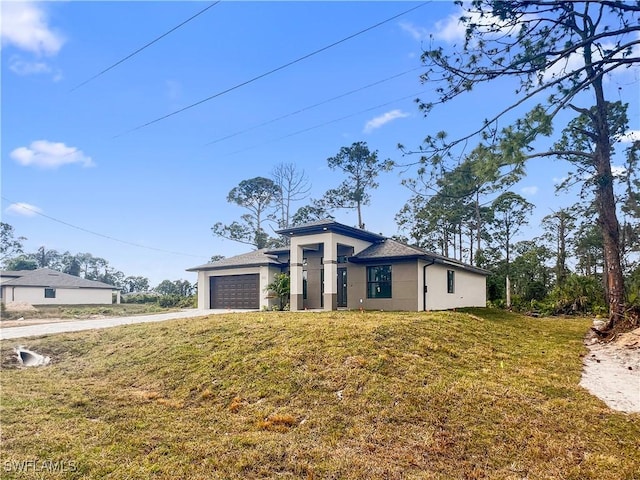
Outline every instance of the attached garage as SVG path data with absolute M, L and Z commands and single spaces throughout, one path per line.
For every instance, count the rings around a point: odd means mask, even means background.
M 251 310 L 270 309 L 278 300 L 267 294 L 267 286 L 274 280 L 275 275 L 284 271 L 288 266 L 287 262 L 280 262 L 275 251 L 264 249 L 255 251 L 192 268 L 186 271 L 194 271 L 198 273 L 198 309 Z
M 260 309 L 260 278 L 259 274 L 246 274 L 240 275 L 214 276 L 210 277 L 210 309 Z

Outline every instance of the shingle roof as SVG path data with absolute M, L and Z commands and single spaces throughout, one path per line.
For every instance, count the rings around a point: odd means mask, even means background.
M 490 272 L 438 254 L 407 245 L 384 236 L 338 223 L 333 220 L 326 219 L 282 230 L 276 232 L 287 235 L 307 235 L 328 230 L 373 242 L 369 247 L 348 259 L 356 263 L 367 263 L 381 260 L 396 261 L 404 259 L 422 259 L 436 263 L 454 266 L 473 272 L 488 275 Z M 277 260 L 277 254 L 286 252 L 286 249 L 262 249 L 214 262 L 187 269 L 189 271 L 214 270 L 218 269 L 270 265 L 285 265 Z
M 392 239 L 385 239 L 384 241 L 373 244 L 353 257 L 360 259 L 377 258 L 410 257 L 424 256 L 427 253 L 423 250 L 403 244 Z
M 2 286 L 33 286 L 63 288 L 91 288 L 115 290 L 118 287 L 101 282 L 86 279 L 45 268 L 35 270 L 2 272 Z
M 270 250 L 266 249 L 262 249 L 227 258 L 214 262 L 186 269 L 190 271 L 208 270 L 228 268 L 255 266 L 274 265 L 280 266 L 282 263 L 278 261 L 275 256 L 269 254 Z
M 410 246 L 389 238 L 371 245 L 364 250 L 349 258 L 350 261 L 359 262 L 367 262 L 381 260 L 394 260 L 420 258 L 437 263 L 454 266 L 477 273 L 488 275 L 489 271 L 431 252 L 426 251 L 419 248 Z

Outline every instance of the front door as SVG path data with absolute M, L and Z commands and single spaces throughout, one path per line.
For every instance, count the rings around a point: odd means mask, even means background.
M 347 268 L 337 268 L 337 307 L 347 307 Z

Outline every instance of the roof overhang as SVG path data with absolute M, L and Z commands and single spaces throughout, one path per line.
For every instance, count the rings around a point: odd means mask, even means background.
M 275 232 L 288 237 L 303 236 L 332 232 L 358 239 L 373 242 L 385 239 L 386 237 L 375 233 L 341 224 L 333 221 L 325 221 L 282 229 Z

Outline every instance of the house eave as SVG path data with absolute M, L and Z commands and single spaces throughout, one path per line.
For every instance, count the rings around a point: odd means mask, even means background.
M 455 261 L 451 259 L 437 257 L 426 254 L 414 254 L 416 255 L 393 256 L 381 256 L 360 258 L 356 256 L 353 257 L 349 257 L 348 261 L 352 263 L 361 264 L 371 264 L 385 262 L 395 262 L 420 260 L 453 267 L 470 272 L 487 276 L 491 274 L 491 272 L 481 268 Z
M 345 235 L 354 238 L 374 242 L 383 240 L 387 237 L 368 231 L 334 222 L 325 222 L 323 223 L 304 225 L 292 227 L 285 229 L 277 230 L 276 233 L 287 237 L 303 236 L 322 233 L 331 232 Z
M 285 266 L 285 265 L 281 263 L 267 262 L 255 262 L 253 263 L 240 264 L 226 265 L 205 265 L 197 267 L 188 268 L 186 271 L 191 272 L 222 270 L 238 269 L 255 267 L 272 266 L 278 268 Z

